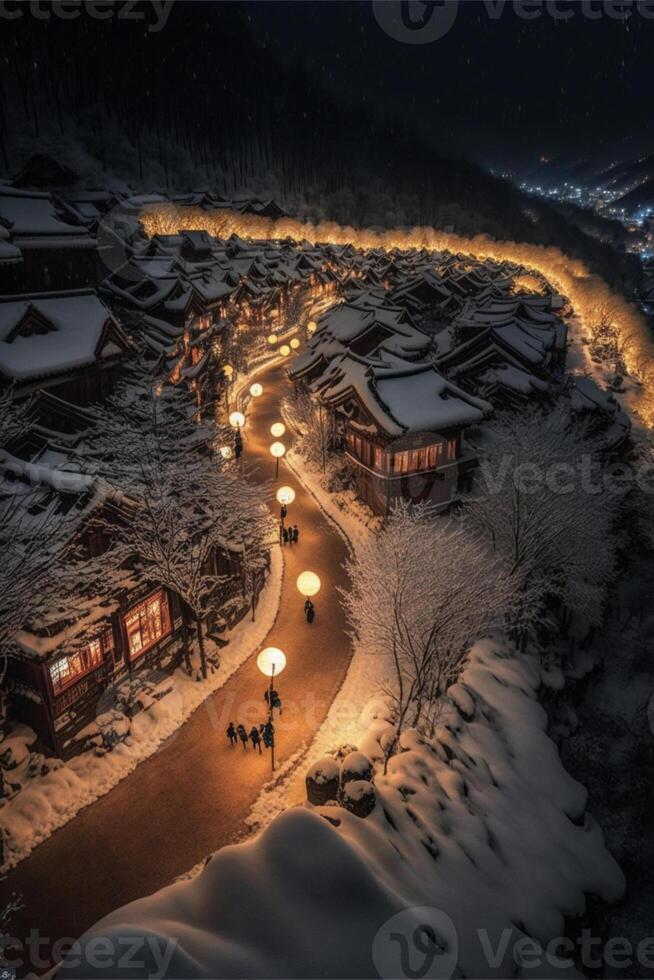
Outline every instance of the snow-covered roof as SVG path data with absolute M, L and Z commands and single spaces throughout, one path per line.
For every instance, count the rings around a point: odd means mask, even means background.
M 20 301 L 0 302 L 0 372 L 11 379 L 22 380 L 66 372 L 100 360 L 116 356 L 127 350 L 130 343 L 106 307 L 93 292 L 66 296 L 26 298 Z
M 49 245 L 59 247 L 83 247 L 94 248 L 96 243 L 84 227 L 64 222 L 58 215 L 53 200 L 49 194 L 24 191 L 6 187 L 0 187 L 0 220 L 9 228 L 14 244 L 23 247 L 30 244 L 33 239 L 47 238 Z
M 372 419 L 379 430 L 392 437 L 419 432 L 435 432 L 462 427 L 480 422 L 491 409 L 489 404 L 468 394 L 444 378 L 433 364 L 412 365 L 392 355 L 383 355 L 375 362 L 346 353 L 333 361 L 324 373 L 311 386 L 321 399 L 348 412 L 347 404 L 353 396 Z

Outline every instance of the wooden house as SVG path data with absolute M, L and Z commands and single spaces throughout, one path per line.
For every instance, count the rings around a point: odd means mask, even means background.
M 95 285 L 98 274 L 97 242 L 85 225 L 72 223 L 66 219 L 62 209 L 58 209 L 49 194 L 19 190 L 11 187 L 0 187 L 0 227 L 8 237 L 8 242 L 20 255 L 20 261 L 0 262 L 0 292 L 7 295 L 77 289 Z
M 462 438 L 465 429 L 480 422 L 490 410 L 489 404 L 466 393 L 447 381 L 431 363 L 411 364 L 384 353 L 377 359 L 365 359 L 348 352 L 333 360 L 322 374 L 309 385 L 319 403 L 331 413 L 333 422 L 341 434 L 345 454 L 352 466 L 359 496 L 377 514 L 386 515 L 398 498 L 444 506 L 450 505 L 474 464 L 474 458 L 466 453 Z
M 25 296 L 17 300 L 0 301 L 0 386 L 13 384 L 19 394 L 46 389 L 70 401 L 83 404 L 99 400 L 111 391 L 122 360 L 132 349 L 131 342 L 99 298 L 92 291 L 68 294 Z

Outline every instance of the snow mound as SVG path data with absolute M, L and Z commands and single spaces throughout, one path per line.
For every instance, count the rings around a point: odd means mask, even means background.
M 564 769 L 546 730 L 547 718 L 536 697 L 541 674 L 537 661 L 515 653 L 501 639 L 476 643 L 458 684 L 444 704 L 433 738 L 406 730 L 385 774 L 381 763 L 375 762 L 374 785 L 356 778 L 343 787 L 342 806 L 292 808 L 275 819 L 253 842 L 221 849 L 197 878 L 171 886 L 110 915 L 82 940 L 86 950 L 93 937 L 155 936 L 162 949 L 170 944 L 172 958 L 162 975 L 193 977 L 370 977 L 379 974 L 377 954 L 392 917 L 403 910 L 412 920 L 427 907 L 439 921 L 451 922 L 457 953 L 449 977 L 573 976 L 573 966 L 547 961 L 541 971 L 519 953 L 518 941 L 528 937 L 543 945 L 566 934 L 566 920 L 583 915 L 587 893 L 612 902 L 624 892 L 624 877 L 604 845 L 601 830 L 586 810 L 586 791 Z M 64 965 L 58 978 L 98 975 L 89 961 L 78 966 Z M 376 804 L 366 817 L 350 812 L 348 806 L 373 791 Z M 365 737 L 366 750 L 380 735 L 380 725 Z M 133 976 L 117 963 L 112 976 Z

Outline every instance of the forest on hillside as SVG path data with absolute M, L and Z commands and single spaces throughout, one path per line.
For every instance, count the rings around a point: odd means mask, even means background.
M 243 4 L 175 3 L 165 30 L 153 34 L 131 21 L 78 19 L 70 21 L 27 17 L 3 23 L 0 66 L 0 168 L 7 179 L 15 177 L 37 148 L 61 165 L 59 180 L 91 187 L 107 184 L 167 192 L 207 187 L 226 195 L 245 192 L 277 198 L 289 212 L 310 219 L 327 218 L 358 227 L 430 225 L 468 236 L 482 232 L 496 238 L 555 245 L 581 259 L 615 285 L 631 290 L 640 275 L 637 261 L 592 238 L 547 205 L 530 198 L 466 160 L 449 158 L 397 120 L 380 117 L 364 106 L 346 108 L 316 84 L 299 59 L 292 71 L 283 70 L 253 35 Z

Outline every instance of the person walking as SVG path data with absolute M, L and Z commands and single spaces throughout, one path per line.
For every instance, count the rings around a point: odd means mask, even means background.
M 244 749 L 246 749 L 248 740 L 248 735 L 243 725 L 239 724 L 237 728 L 238 737 L 239 737 L 242 743 Z
M 249 734 L 250 740 L 252 742 L 252 746 L 255 751 L 258 747 L 259 754 L 262 754 L 261 741 L 261 735 L 258 728 L 254 725 L 251 730 Z
M 289 533 L 287 528 L 283 527 L 282 531 L 283 541 L 283 545 L 287 545 L 289 541 Z
M 231 720 L 226 730 L 226 734 L 229 740 L 231 746 L 234 747 L 237 741 L 237 733 L 233 723 Z
M 299 531 L 297 525 L 294 525 L 292 531 L 292 535 L 293 541 L 296 545 L 297 544 L 299 540 Z
M 308 623 L 312 623 L 314 619 L 315 613 L 315 608 L 310 598 L 307 598 L 305 604 L 305 615 Z
M 273 690 L 272 695 L 272 709 L 278 709 L 281 717 L 282 711 L 282 703 L 280 698 L 277 692 Z
M 284 526 L 283 522 L 280 521 L 279 527 L 280 545 L 282 545 L 283 544 Z
M 269 720 L 263 727 L 262 735 L 264 746 L 267 748 L 271 748 L 273 743 L 274 733 L 274 726 Z
M 284 524 L 287 514 L 287 506 L 283 503 L 280 509 L 280 519 L 282 524 Z
M 264 699 L 267 705 L 274 707 L 275 705 L 275 701 L 279 699 L 278 692 L 274 689 L 266 688 L 264 695 Z

